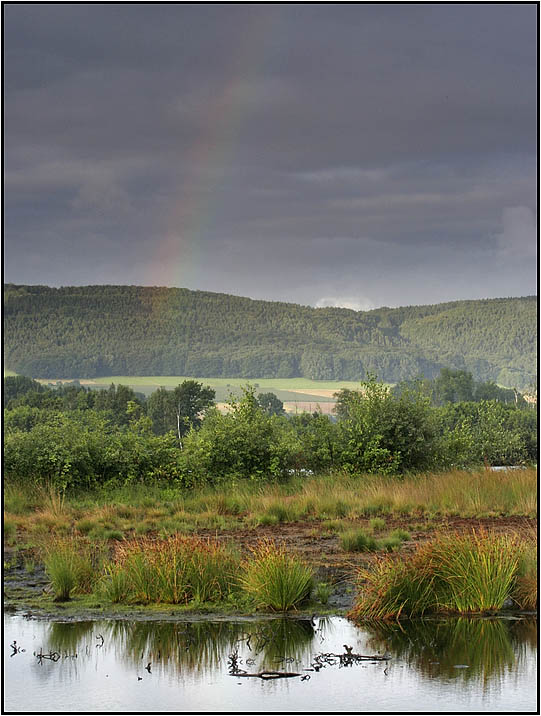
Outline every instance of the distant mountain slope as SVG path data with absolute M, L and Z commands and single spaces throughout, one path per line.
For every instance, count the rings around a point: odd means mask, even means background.
M 224 294 L 179 289 L 126 286 L 96 286 L 55 288 L 4 284 L 4 367 L 24 374 L 42 378 L 89 377 L 108 375 L 191 375 L 203 377 L 306 377 L 316 379 L 359 380 L 369 371 L 377 374 L 380 379 L 392 382 L 422 374 L 432 378 L 443 366 L 471 370 L 476 380 L 494 380 L 504 385 L 522 387 L 529 385 L 536 376 L 537 297 L 491 299 L 358 312 L 339 308 L 314 308 L 286 303 L 261 301 Z

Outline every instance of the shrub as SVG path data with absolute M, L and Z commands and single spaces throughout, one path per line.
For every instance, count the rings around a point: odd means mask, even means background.
M 337 395 L 336 411 L 338 416 L 338 448 L 340 465 L 349 472 L 367 472 L 383 474 L 394 474 L 412 469 L 421 469 L 430 465 L 433 461 L 435 429 L 429 395 L 425 394 L 420 386 L 402 391 L 399 395 L 393 394 L 387 386 L 377 382 L 373 375 L 368 380 L 361 383 L 361 391 L 342 390 Z
M 199 430 L 191 430 L 184 440 L 182 459 L 185 477 L 190 476 L 195 482 L 212 483 L 220 480 L 241 478 L 262 479 L 285 476 L 289 468 L 293 467 L 293 458 L 298 448 L 296 436 L 286 417 L 269 416 L 261 408 L 255 396 L 254 389 L 249 386 L 243 389 L 243 397 L 238 400 L 232 396 L 229 403 L 230 409 L 226 415 L 222 415 L 217 409 L 209 411 Z
M 272 540 L 261 540 L 252 550 L 252 557 L 243 561 L 240 583 L 245 592 L 252 598 L 258 608 L 266 608 L 276 611 L 285 611 L 296 608 L 309 597 L 313 581 L 313 576 L 310 568 L 293 555 L 287 553 L 284 544 L 276 545 Z

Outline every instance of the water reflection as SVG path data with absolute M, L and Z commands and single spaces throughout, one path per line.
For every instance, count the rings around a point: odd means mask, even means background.
M 173 667 L 178 670 L 211 671 L 219 668 L 224 669 L 229 655 L 237 651 L 248 666 L 256 661 L 260 669 L 279 669 L 289 664 L 309 666 L 314 654 L 326 652 L 325 641 L 333 636 L 333 619 L 319 619 L 316 626 L 310 619 L 283 618 L 264 621 L 170 622 L 140 621 L 114 621 L 97 624 L 92 622 L 52 623 L 48 625 L 48 646 L 65 656 L 79 652 L 88 654 L 101 648 L 101 635 L 106 649 L 114 648 L 116 659 L 134 666 L 150 663 L 155 671 Z M 537 621 L 532 619 L 473 619 L 460 618 L 444 620 L 420 620 L 403 623 L 371 623 L 362 627 L 366 637 L 366 647 L 370 654 L 389 653 L 392 660 L 401 660 L 425 677 L 469 680 L 481 677 L 485 683 L 494 682 L 522 664 L 537 643 Z
M 5 663 L 7 704 L 18 712 L 25 703 L 34 706 L 45 699 L 56 712 L 86 710 L 91 712 L 116 711 L 178 711 L 180 697 L 185 711 L 377 711 L 440 711 L 442 703 L 452 704 L 460 711 L 527 711 L 535 702 L 537 625 L 536 619 L 457 619 L 368 624 L 358 628 L 343 618 L 311 619 L 282 618 L 229 621 L 107 621 L 59 623 L 4 617 L 6 645 L 15 639 L 25 650 Z M 241 669 L 251 674 L 264 671 L 293 671 L 301 676 L 272 683 L 230 675 L 229 662 L 234 653 Z M 350 650 L 352 654 L 381 655 L 389 651 L 390 661 L 359 661 L 329 656 Z M 38 662 L 37 653 L 59 653 L 59 660 Z
M 475 619 L 457 618 L 442 621 L 422 620 L 405 623 L 372 623 L 367 629 L 371 635 L 368 641 L 369 646 L 376 649 L 388 649 L 395 657 L 404 661 L 422 675 L 430 678 L 441 677 L 466 681 L 481 677 L 486 685 L 501 679 L 512 670 L 521 667 L 521 663 L 527 656 L 528 650 L 525 639 L 531 647 L 535 646 L 536 620 Z
M 242 651 L 246 659 L 257 658 L 258 665 L 266 669 L 276 669 L 282 663 L 299 663 L 310 654 L 316 634 L 312 620 L 283 618 L 259 622 L 247 621 L 194 622 L 114 621 L 98 625 L 94 622 L 64 623 L 51 623 L 48 628 L 48 644 L 50 649 L 65 654 L 79 651 L 88 655 L 89 650 L 102 646 L 97 634 L 103 636 L 104 647 L 114 648 L 116 659 L 139 666 L 142 661 L 151 663 L 156 670 L 172 666 L 185 670 L 211 671 L 224 664 L 231 652 Z M 320 640 L 333 629 L 329 619 L 319 619 L 317 634 Z

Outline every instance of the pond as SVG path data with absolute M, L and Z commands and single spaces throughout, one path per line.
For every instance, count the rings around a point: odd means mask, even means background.
M 217 619 L 182 621 L 134 621 L 122 620 L 57 622 L 7 615 L 4 620 L 4 708 L 6 712 L 348 712 L 535 712 L 537 708 L 537 620 L 524 617 L 432 620 L 364 625 L 360 629 L 344 618 Z M 299 676 L 267 679 L 241 675 L 268 671 L 293 672 Z

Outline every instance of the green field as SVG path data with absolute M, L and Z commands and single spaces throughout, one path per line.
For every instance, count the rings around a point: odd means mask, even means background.
M 318 381 L 302 378 L 281 379 L 277 378 L 204 378 L 189 376 L 109 376 L 90 379 L 79 378 L 81 384 L 91 386 L 108 386 L 112 383 L 125 385 L 147 395 L 161 387 L 172 389 L 185 380 L 196 380 L 213 388 L 216 392 L 216 400 L 220 402 L 228 399 L 230 393 L 239 393 L 242 386 L 251 385 L 255 387 L 258 392 L 273 392 L 283 401 L 293 401 L 319 403 L 333 402 L 332 394 L 344 388 L 353 389 L 359 389 L 359 383 L 352 381 Z M 36 379 L 43 384 L 55 384 L 55 379 Z M 4 376 L 15 375 L 12 371 L 4 371 Z M 319 393 L 327 391 L 329 395 Z

